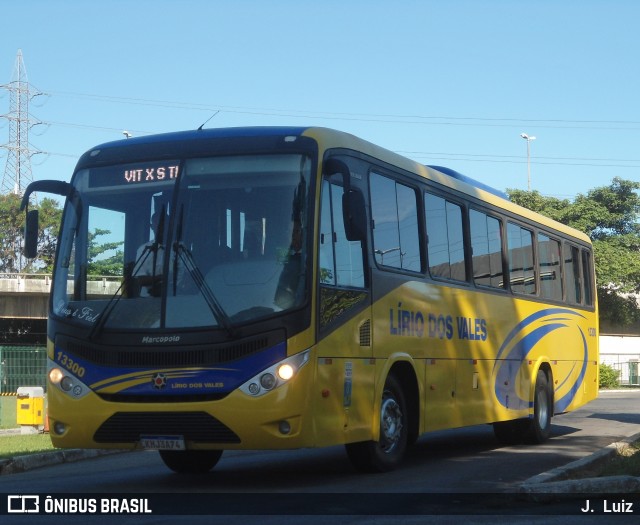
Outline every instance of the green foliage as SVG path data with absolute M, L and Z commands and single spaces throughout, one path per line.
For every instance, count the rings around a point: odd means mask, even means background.
M 38 207 L 39 213 L 38 256 L 35 260 L 27 260 L 21 255 L 22 251 L 23 235 L 25 220 L 25 213 L 20 211 L 20 196 L 14 194 L 0 195 L 0 272 L 6 272 L 10 273 L 17 272 L 52 272 L 57 236 L 62 212 L 56 200 L 46 198 L 41 201 Z
M 599 364 L 599 384 L 600 388 L 617 388 L 619 385 L 619 378 L 620 374 L 618 370 L 609 365 L 605 364 Z
M 109 242 L 101 244 L 97 242 L 97 238 L 104 235 L 109 235 L 111 231 L 96 228 L 93 233 L 89 233 L 89 261 L 87 270 L 88 275 L 101 276 L 121 276 L 123 272 L 124 260 L 124 253 L 121 248 L 124 242 Z
M 7 273 L 52 273 L 58 233 L 62 215 L 62 209 L 56 200 L 48 198 L 42 199 L 37 206 L 31 205 L 31 209 L 37 208 L 39 212 L 38 254 L 35 259 L 28 260 L 22 256 L 23 237 L 25 221 L 25 212 L 20 210 L 21 198 L 16 194 L 0 195 L 0 272 Z M 124 255 L 122 249 L 122 242 L 109 242 L 99 243 L 98 238 L 111 234 L 109 230 L 96 229 L 89 237 L 89 261 L 87 270 L 89 275 L 112 276 L 122 276 Z
M 24 214 L 19 211 L 20 201 L 20 196 L 13 194 L 7 195 L 0 195 L 0 272 L 17 272 L 21 270 L 21 233 L 24 227 Z

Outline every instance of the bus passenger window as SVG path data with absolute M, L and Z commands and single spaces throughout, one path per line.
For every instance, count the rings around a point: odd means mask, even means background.
M 580 277 L 580 261 L 578 248 L 565 243 L 564 248 L 564 267 L 566 278 L 566 299 L 568 303 L 580 304 L 582 301 L 582 289 Z
M 474 281 L 477 285 L 503 289 L 505 285 L 503 270 L 501 225 L 499 220 L 476 210 L 471 210 L 469 215 L 471 236 L 473 273 Z
M 540 280 L 541 284 L 541 296 L 546 299 L 562 301 L 562 281 L 560 259 L 561 261 L 560 248 L 560 242 L 550 238 L 543 234 L 538 234 L 538 248 Z
M 372 213 L 374 226 L 373 232 L 375 260 L 379 265 L 419 272 L 421 268 L 420 247 L 418 229 L 418 220 L 416 192 L 412 189 L 389 178 L 375 173 L 371 173 L 370 180 Z
M 460 206 L 430 193 L 425 193 L 425 200 L 428 247 L 429 269 L 432 276 L 459 281 L 467 281 L 465 262 L 462 211 Z
M 531 231 L 512 223 L 508 223 L 507 234 L 507 238 L 509 258 L 509 269 L 511 289 L 515 293 L 533 295 L 536 293 L 536 280 L 533 255 L 533 234 Z
M 583 283 L 584 281 L 584 304 L 588 306 L 593 306 L 594 303 L 593 298 L 593 280 L 591 272 L 591 252 L 582 249 Z

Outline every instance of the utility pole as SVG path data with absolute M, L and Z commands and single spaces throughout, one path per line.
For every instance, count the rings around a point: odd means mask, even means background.
M 11 82 L 0 87 L 9 91 L 10 105 L 9 113 L 1 116 L 9 121 L 9 142 L 0 147 L 7 150 L 7 158 L 0 193 L 23 195 L 27 185 L 32 181 L 31 156 L 41 152 L 31 148 L 29 141 L 29 129 L 40 122 L 32 118 L 29 112 L 29 101 L 42 93 L 35 91 L 29 84 L 21 50 L 18 50 Z
M 536 136 L 530 136 L 525 133 L 521 133 L 520 137 L 527 141 L 527 190 L 531 192 L 531 178 L 530 157 L 530 145 L 531 141 L 536 140 Z

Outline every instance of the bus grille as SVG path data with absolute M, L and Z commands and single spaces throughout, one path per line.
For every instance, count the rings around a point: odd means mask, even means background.
M 139 441 L 141 435 L 182 435 L 186 441 L 205 443 L 240 443 L 240 439 L 232 430 L 212 416 L 204 412 L 119 412 L 112 416 L 100 426 L 94 436 L 94 440 L 99 443 L 130 443 Z
M 143 348 L 132 346 L 123 348 L 115 346 L 104 347 L 60 336 L 56 339 L 56 346 L 92 363 L 105 366 L 128 367 L 168 367 L 191 366 L 210 366 L 234 361 L 257 353 L 285 340 L 283 331 L 276 331 L 259 336 L 225 344 L 200 345 L 194 348 L 189 346 Z

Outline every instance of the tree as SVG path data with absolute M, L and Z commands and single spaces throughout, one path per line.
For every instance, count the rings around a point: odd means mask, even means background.
M 19 195 L 10 194 L 6 195 L 0 195 L 0 271 L 6 273 L 12 273 L 22 271 L 21 243 L 22 235 L 21 233 L 24 226 L 24 214 L 19 211 L 20 203 L 20 199 Z
M 53 268 L 53 262 L 56 246 L 56 241 L 62 213 L 60 206 L 54 199 L 46 198 L 39 203 L 38 257 L 32 260 L 25 259 L 22 255 L 23 236 L 25 220 L 25 212 L 20 210 L 21 197 L 14 194 L 0 195 L 0 271 L 8 273 L 27 272 L 51 272 Z
M 640 312 L 635 296 L 640 290 L 640 226 L 637 221 L 640 210 L 640 197 L 637 192 L 640 188 L 640 183 L 614 177 L 612 184 L 590 190 L 586 195 L 578 194 L 573 202 L 542 196 L 539 192 L 507 189 L 509 196 L 512 201 L 586 233 L 592 239 L 601 318 L 617 325 L 628 325 L 640 321 Z
M 123 244 L 122 241 L 99 244 L 96 240 L 98 237 L 111 234 L 110 230 L 100 229 L 96 228 L 93 233 L 89 232 L 89 249 L 88 266 L 87 271 L 88 275 L 109 276 L 122 276 L 123 272 L 124 258 L 124 253 L 121 248 Z

